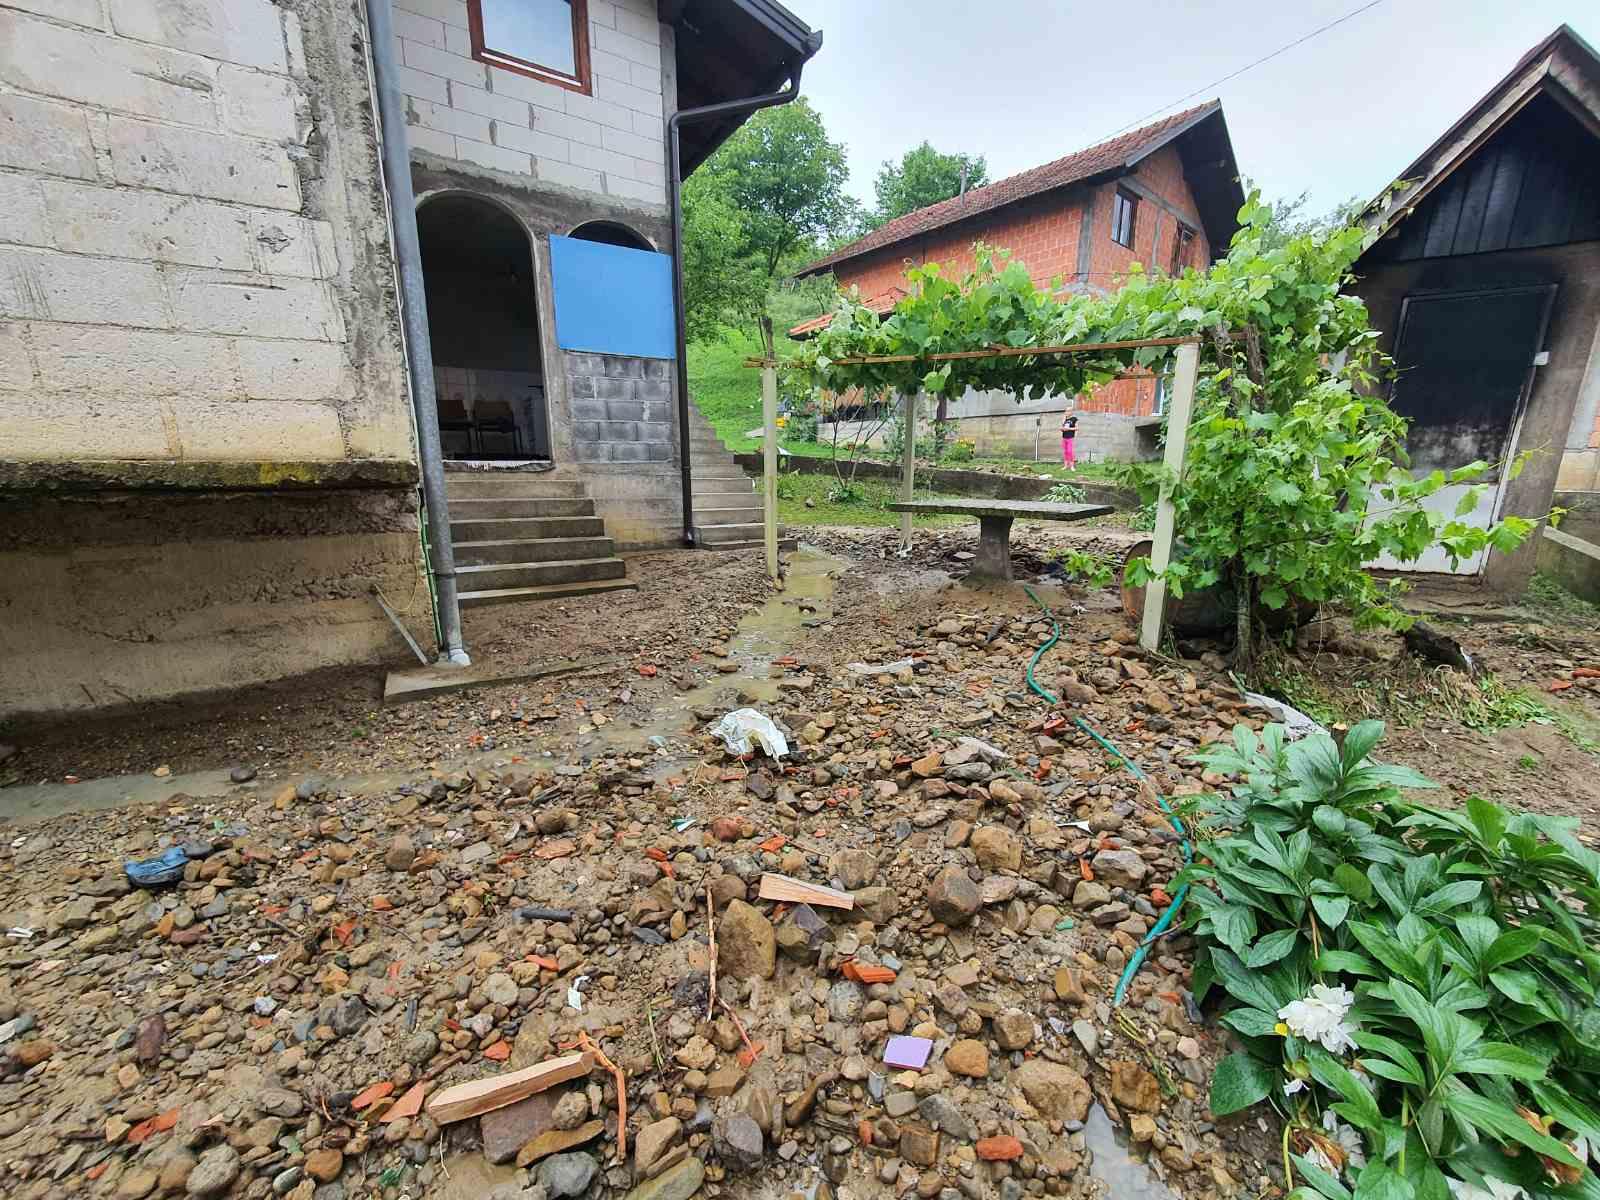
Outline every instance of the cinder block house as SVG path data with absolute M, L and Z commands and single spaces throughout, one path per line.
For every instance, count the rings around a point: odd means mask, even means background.
M 802 269 L 801 276 L 832 272 L 841 288 L 856 288 L 866 305 L 887 312 L 902 294 L 906 266 L 936 261 L 957 275 L 973 268 L 975 242 L 1006 249 L 1025 264 L 1036 286 L 1115 291 L 1135 261 L 1148 270 L 1179 272 L 1190 266 L 1202 269 L 1227 249 L 1244 198 L 1221 104 L 1211 101 L 1045 164 L 900 217 Z M 1050 458 L 1058 455 L 1057 425 L 1066 400 L 1019 401 L 1008 394 L 971 392 L 949 400 L 946 416 L 958 423 L 955 436 L 974 441 L 980 453 Z M 1080 457 L 1133 457 L 1141 446 L 1141 427 L 1152 445 L 1164 398 L 1162 379 L 1148 375 L 1119 380 L 1078 400 Z M 826 314 L 790 329 L 792 337 L 807 337 L 832 319 Z
M 1585 512 L 1581 532 L 1592 537 L 1600 487 L 1600 55 L 1565 25 L 1528 51 L 1492 89 L 1397 176 L 1404 186 L 1383 196 L 1366 218 L 1380 236 L 1357 264 L 1358 289 L 1397 369 L 1389 385 L 1391 405 L 1409 420 L 1411 466 L 1420 472 L 1459 467 L 1476 460 L 1501 463 L 1530 450 L 1533 456 L 1518 478 L 1502 470 L 1492 482 L 1492 497 L 1471 518 L 1485 523 L 1510 514 L 1537 518 L 1547 512 L 1558 488 L 1563 502 Z M 1480 554 L 1454 568 L 1496 586 L 1520 586 L 1534 567 L 1537 537 L 1510 555 Z M 1432 498 L 1443 510 L 1452 512 L 1464 488 L 1452 485 Z M 1450 570 L 1442 551 L 1424 557 L 1422 569 Z
M 0 717 L 94 709 L 226 688 L 405 653 L 372 593 L 426 614 L 430 581 L 465 605 L 627 586 L 620 549 L 741 540 L 758 515 L 747 483 L 687 409 L 672 259 L 678 183 L 757 107 L 789 97 L 821 37 L 768 0 L 0 0 Z M 423 557 L 418 502 L 430 473 L 431 554 Z

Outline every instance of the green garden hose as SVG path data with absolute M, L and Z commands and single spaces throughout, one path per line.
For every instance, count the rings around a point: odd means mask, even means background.
M 1165 932 L 1176 916 L 1186 896 L 1189 885 L 1184 883 L 1138 947 L 1125 968 L 1114 992 L 1113 1005 L 1120 1007 L 1129 985 L 1147 956 L 1150 948 Z M 1026 584 L 1023 590 L 1052 623 L 1052 634 L 1034 653 L 1026 669 L 1025 676 L 1028 687 L 1052 705 L 1059 703 L 1058 698 L 1039 684 L 1035 677 L 1035 668 L 1044 655 L 1060 640 L 1061 632 L 1059 623 L 1051 611 Z M 1116 758 L 1134 777 L 1142 781 L 1148 781 L 1148 775 L 1099 732 L 1083 716 L 1076 716 L 1073 723 Z M 1180 837 L 1186 865 L 1193 860 L 1192 848 L 1182 821 L 1168 804 L 1164 797 L 1157 793 L 1158 803 Z

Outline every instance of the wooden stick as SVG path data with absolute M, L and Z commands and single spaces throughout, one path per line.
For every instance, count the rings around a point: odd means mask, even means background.
M 764 873 L 761 878 L 758 895 L 763 899 L 818 905 L 852 910 L 854 906 L 853 896 L 847 892 L 771 873 Z
M 521 1070 L 452 1086 L 435 1094 L 426 1105 L 426 1113 L 441 1124 L 448 1124 L 502 1108 L 555 1085 L 588 1074 L 595 1063 L 591 1053 L 584 1052 L 546 1061 Z
M 592 1053 L 600 1065 L 612 1073 L 617 1090 L 618 1102 L 618 1129 L 617 1138 L 619 1162 L 626 1162 L 626 1140 L 627 1100 L 625 1076 L 621 1069 L 608 1059 L 598 1044 L 590 1038 L 586 1031 L 580 1031 L 580 1042 L 588 1053 Z
M 1198 366 L 1198 345 L 1186 345 L 1178 352 L 1164 456 L 1164 466 L 1169 479 L 1161 487 L 1157 505 L 1155 528 L 1152 534 L 1151 572 L 1164 572 L 1169 565 L 1175 534 L 1175 511 L 1173 491 L 1183 472 L 1189 423 L 1191 419 Z M 1159 646 L 1164 617 L 1166 586 L 1165 579 L 1158 575 L 1146 583 L 1139 644 L 1146 650 L 1155 651 Z

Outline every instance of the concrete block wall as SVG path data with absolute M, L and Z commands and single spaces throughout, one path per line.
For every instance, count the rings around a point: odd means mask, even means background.
M 352 15 L 320 0 L 200 0 L 0 0 L 0 461 L 81 459 L 234 460 L 411 459 L 412 435 L 364 70 L 349 44 L 360 32 Z
M 619 549 L 628 550 L 674 546 L 682 543 L 681 477 L 678 464 L 671 361 L 566 351 L 563 355 L 573 461 Z
M 667 197 L 661 33 L 653 0 L 588 0 L 591 90 L 585 94 L 472 58 L 466 0 L 394 0 L 412 150 L 445 160 L 534 179 L 559 187 L 665 206 Z

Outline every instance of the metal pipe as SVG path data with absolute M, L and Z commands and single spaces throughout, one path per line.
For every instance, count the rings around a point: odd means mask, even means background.
M 667 121 L 670 162 L 668 171 L 669 203 L 673 228 L 673 272 L 676 362 L 677 410 L 679 428 L 684 542 L 691 547 L 694 543 L 689 408 L 686 356 L 686 315 L 684 305 L 682 247 L 683 220 L 682 216 L 680 126 L 686 122 L 752 112 L 763 108 L 789 103 L 798 96 L 804 62 L 803 58 L 791 68 L 786 89 L 756 96 L 675 111 Z M 820 45 L 820 34 L 811 34 L 812 38 Z
M 367 0 L 369 36 L 379 111 L 382 165 L 390 196 L 391 225 L 400 286 L 400 296 L 409 380 L 415 419 L 422 486 L 429 536 L 430 570 L 436 586 L 441 636 L 440 665 L 471 665 L 463 641 L 438 420 L 430 336 L 408 146 L 398 80 L 391 0 Z

